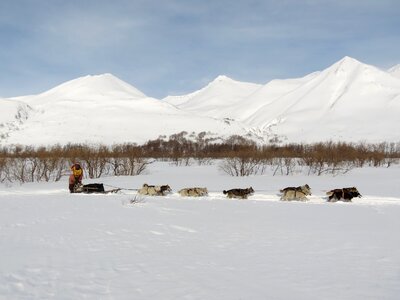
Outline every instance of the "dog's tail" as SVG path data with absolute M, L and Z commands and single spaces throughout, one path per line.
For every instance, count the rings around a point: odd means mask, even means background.
M 281 189 L 280 191 L 279 189 L 280 193 L 282 193 L 286 190 L 285 189 Z
M 329 196 L 333 195 L 334 192 L 333 191 L 329 191 L 325 193 L 327 194 L 325 195 Z
M 223 190 L 223 194 L 227 194 L 227 191 L 225 190 Z

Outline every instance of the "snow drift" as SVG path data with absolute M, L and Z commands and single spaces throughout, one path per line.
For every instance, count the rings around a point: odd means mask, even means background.
M 118 194 L 99 195 L 68 194 L 68 179 L 52 183 L 33 183 L 8 187 L 0 184 L 0 199 L 2 206 L 0 213 L 0 299 L 172 299 L 246 299 L 353 300 L 376 299 L 397 300 L 400 292 L 400 234 L 400 205 L 399 166 L 388 168 L 365 168 L 354 170 L 341 176 L 251 176 L 244 178 L 235 178 L 219 173 L 216 165 L 181 167 L 173 166 L 166 162 L 158 162 L 150 165 L 147 174 L 131 177 L 109 177 L 101 179 L 107 185 L 131 188 L 138 188 L 144 183 L 169 183 L 175 192 L 166 197 L 147 197 L 132 203 L 136 192 L 128 191 Z M 364 196 L 351 203 L 325 203 L 325 189 L 356 185 Z M 286 186 L 298 185 L 306 182 L 312 187 L 313 195 L 307 203 L 279 201 L 278 190 Z M 247 200 L 227 199 L 221 189 L 253 186 L 257 192 Z M 199 185 L 209 187 L 209 196 L 196 198 L 182 197 L 176 193 L 179 188 Z

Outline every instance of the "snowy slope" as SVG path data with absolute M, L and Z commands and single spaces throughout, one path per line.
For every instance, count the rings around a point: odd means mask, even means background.
M 225 76 L 218 77 L 212 82 L 204 88 L 188 95 L 173 97 L 171 96 L 164 99 L 166 102 L 177 105 L 179 108 L 190 111 L 200 111 L 205 115 L 216 117 L 224 117 L 239 120 L 244 120 L 250 115 L 254 113 L 261 107 L 284 94 L 289 92 L 295 89 L 310 78 L 314 77 L 318 73 L 313 73 L 302 78 L 296 79 L 274 80 L 264 85 L 257 85 L 235 81 Z
M 87 76 L 70 81 L 39 95 L 21 98 L 34 109 L 27 121 L 21 126 L 19 131 L 12 131 L 3 142 L 9 144 L 15 143 L 32 144 L 45 144 L 76 142 L 103 143 L 108 144 L 130 142 L 144 143 L 148 140 L 157 138 L 161 135 L 169 135 L 183 131 L 199 133 L 203 131 L 216 133 L 221 136 L 228 136 L 234 134 L 245 134 L 246 132 L 241 125 L 234 122 L 226 122 L 208 117 L 197 116 L 193 113 L 185 112 L 167 103 L 148 97 L 133 87 L 110 74 Z
M 139 90 L 109 73 L 105 74 L 92 76 L 90 75 L 72 80 L 62 84 L 42 94 L 34 99 L 34 101 L 39 101 L 36 99 L 50 99 L 50 101 L 61 98 L 70 100 L 93 99 L 103 99 L 107 102 L 110 98 L 113 99 L 125 100 L 145 98 L 146 96 Z
M 295 142 L 312 142 L 328 140 L 360 141 L 367 140 L 372 142 L 383 141 L 400 141 L 400 132 L 392 129 L 399 127 L 400 103 L 400 80 L 388 73 L 377 68 L 360 62 L 350 57 L 345 57 L 339 61 L 321 72 L 312 73 L 302 78 L 282 80 L 274 80 L 257 89 L 237 102 L 227 103 L 221 88 L 217 93 L 208 93 L 205 98 L 202 93 L 193 93 L 188 101 L 179 104 L 178 107 L 186 110 L 195 111 L 202 105 L 202 114 L 215 117 L 222 116 L 241 121 L 267 139 L 279 135 L 280 140 Z M 213 109 L 212 105 L 204 105 L 208 99 L 219 103 L 218 110 Z
M 290 92 L 282 95 L 258 110 L 244 122 L 249 125 L 265 129 L 269 128 L 278 134 L 284 135 L 291 141 L 315 141 L 331 139 L 353 141 L 367 140 L 374 141 L 387 140 L 396 141 L 400 140 L 400 133 L 393 129 L 398 127 L 400 110 L 400 80 L 374 67 L 359 62 L 349 57 L 345 58 L 326 69 Z
M 400 78 L 400 64 L 396 65 L 389 69 L 388 72 L 389 73 L 399 78 Z
M 236 119 L 236 114 L 240 115 L 241 112 L 235 112 L 234 108 L 238 105 L 243 106 L 247 104 L 246 99 L 253 93 L 263 85 L 236 81 L 226 76 L 219 76 L 201 90 L 182 96 L 170 96 L 163 99 L 163 101 L 174 105 L 181 109 L 217 118 L 223 118 L 227 117 Z
M 32 109 L 31 107 L 23 102 L 15 100 L 0 99 L 0 140 L 6 138 L 11 131 L 19 130 L 24 123 L 28 119 Z

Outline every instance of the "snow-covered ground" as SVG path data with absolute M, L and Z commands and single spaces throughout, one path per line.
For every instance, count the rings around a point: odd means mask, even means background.
M 217 165 L 177 167 L 164 162 L 158 162 L 149 166 L 146 174 L 133 177 L 108 177 L 84 182 L 103 182 L 109 190 L 116 186 L 135 190 L 146 182 L 150 184 L 169 184 L 174 192 L 166 197 L 136 197 L 136 191 L 126 190 L 118 194 L 97 195 L 69 194 L 67 190 L 67 178 L 57 183 L 36 183 L 20 185 L 0 185 L 0 299 L 224 299 L 399 299 L 400 293 L 400 184 L 400 167 L 356 169 L 342 176 L 272 176 L 268 174 L 241 178 L 231 177 L 220 172 Z M 280 202 L 277 193 L 281 187 L 309 183 L 313 192 L 309 202 Z M 326 203 L 325 190 L 345 186 L 357 186 L 363 196 L 350 203 Z M 257 192 L 247 200 L 228 200 L 222 193 L 223 189 L 252 186 Z M 180 197 L 176 192 L 182 187 L 203 186 L 210 190 L 209 197 L 193 198 Z

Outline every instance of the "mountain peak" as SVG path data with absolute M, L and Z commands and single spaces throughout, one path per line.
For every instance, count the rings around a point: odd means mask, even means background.
M 375 71 L 380 70 L 375 67 L 361 62 L 355 59 L 348 56 L 345 56 L 340 60 L 335 63 L 323 71 L 326 74 L 332 74 L 336 76 L 348 76 L 357 77 L 362 74 L 367 75 L 365 74 L 372 73 L 376 73 Z
M 351 57 L 347 56 L 346 56 L 331 66 L 338 70 L 350 70 L 355 68 L 363 64 L 359 61 Z
M 340 60 L 339 61 L 339 62 L 346 63 L 361 63 L 360 61 L 356 59 L 349 56 L 345 56 Z
M 234 80 L 225 75 L 220 75 L 216 77 L 213 81 L 231 81 Z
M 236 81 L 232 79 L 225 75 L 219 75 L 213 80 L 209 83 L 209 85 L 214 86 L 214 85 L 225 84 L 230 84 L 235 82 Z
M 110 73 L 105 73 L 98 75 L 89 75 L 77 78 L 66 82 L 40 95 L 43 96 L 49 96 L 75 99 L 80 97 L 83 98 L 105 96 L 111 96 L 122 99 L 127 98 L 131 99 L 134 98 L 143 98 L 147 96 L 131 85 L 123 81 Z
M 219 75 L 206 86 L 221 86 L 219 85 L 226 86 L 246 86 L 250 85 L 255 86 L 259 86 L 259 84 L 247 82 L 238 81 L 229 77 L 225 75 Z

